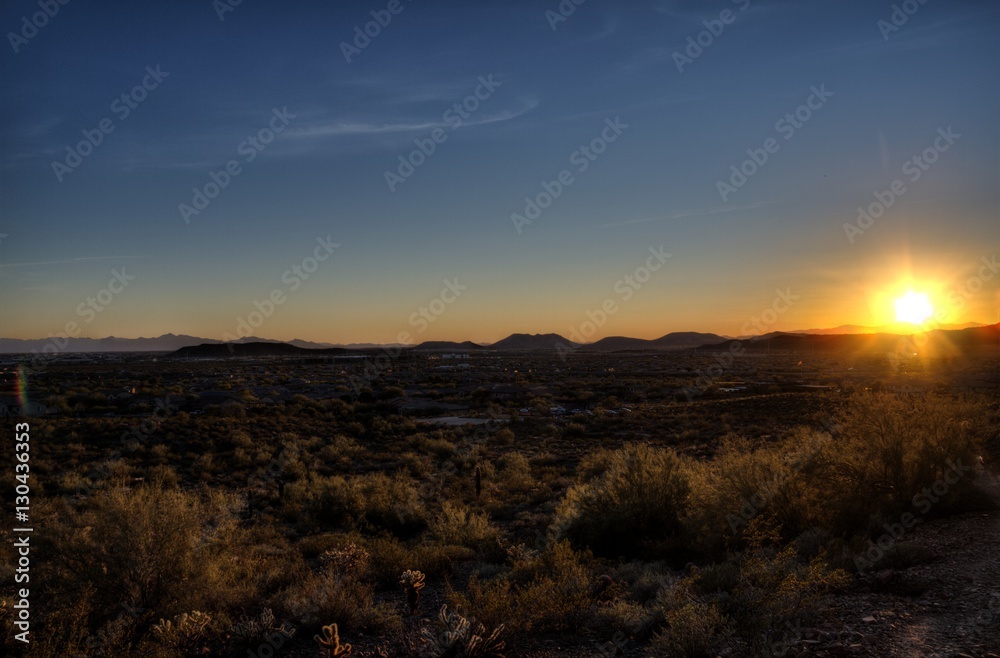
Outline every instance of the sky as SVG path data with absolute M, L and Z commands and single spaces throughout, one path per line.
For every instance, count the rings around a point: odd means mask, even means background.
M 1000 321 L 997 255 L 1000 232 L 1000 6 L 996 2 L 727 0 L 437 2 L 433 0 L 271 3 L 258 1 L 92 2 L 47 0 L 5 2 L 0 12 L 0 89 L 0 336 L 7 338 L 155 336 L 169 332 L 221 339 L 248 335 L 338 343 L 440 340 L 496 341 L 513 332 L 555 333 L 586 341 L 614 335 L 654 338 L 675 330 L 742 335 L 748 322 L 769 331 L 890 323 L 895 299 L 910 290 L 929 296 L 941 323 Z

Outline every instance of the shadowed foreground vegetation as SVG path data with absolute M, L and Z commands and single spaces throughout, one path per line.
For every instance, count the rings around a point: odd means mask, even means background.
M 113 456 L 83 432 L 99 435 L 107 429 L 55 420 L 37 422 L 38 468 L 49 471 L 37 496 L 32 595 L 39 622 L 33 629 L 32 656 L 188 656 L 199 655 L 530 656 L 548 638 L 614 653 L 661 656 L 781 655 L 789 631 L 821 617 L 825 595 L 856 586 L 857 574 L 908 560 L 906 525 L 982 505 L 973 483 L 984 440 L 994 439 L 985 407 L 971 399 L 855 394 L 821 431 L 812 422 L 768 438 L 726 435 L 707 458 L 693 456 L 666 442 L 604 442 L 592 440 L 570 424 L 552 447 L 529 445 L 517 425 L 476 435 L 465 429 L 429 430 L 343 404 L 305 405 L 287 413 L 313 418 L 312 434 L 220 416 L 195 419 L 179 413 L 131 452 Z M 6 650 L 17 647 L 4 620 Z M 9 542 L 3 564 L 14 564 Z M 558 454 L 567 444 L 582 451 Z M 8 616 L 12 590 L 4 590 Z

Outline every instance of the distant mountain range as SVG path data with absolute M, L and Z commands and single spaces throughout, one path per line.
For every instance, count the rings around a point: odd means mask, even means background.
M 590 344 L 585 345 L 580 349 L 613 351 L 626 350 L 666 349 L 676 349 L 691 348 L 719 343 L 725 341 L 726 337 L 711 333 L 687 332 L 673 332 L 656 339 L 650 340 L 617 336 L 604 338 Z
M 273 342 L 242 342 L 240 343 L 214 343 L 183 347 L 169 354 L 167 358 L 186 359 L 216 359 L 232 357 L 266 357 L 313 356 L 338 356 L 352 353 L 344 348 L 304 348 L 289 343 Z
M 790 334 L 807 334 L 818 335 L 841 334 L 874 334 L 878 333 L 899 334 L 914 334 L 914 326 L 901 323 L 893 323 L 875 327 L 871 327 L 859 325 L 844 325 L 827 329 L 819 329 L 799 330 L 784 332 Z M 982 323 L 970 322 L 962 324 L 943 324 L 933 327 L 941 330 L 958 330 L 986 326 Z
M 532 334 L 516 333 L 488 346 L 472 342 L 428 341 L 411 348 L 417 351 L 463 352 L 488 350 L 499 351 L 544 351 L 562 349 L 578 349 L 582 351 L 604 351 L 700 349 L 727 349 L 734 342 L 739 342 L 750 349 L 836 349 L 849 347 L 873 349 L 896 343 L 903 338 L 914 340 L 911 334 L 855 325 L 844 325 L 834 329 L 819 329 L 806 332 L 774 332 L 763 335 L 736 339 L 712 333 L 688 332 L 674 332 L 655 339 L 644 339 L 619 336 L 607 337 L 590 344 L 578 344 L 558 334 Z M 118 352 L 175 352 L 188 348 L 199 348 L 182 353 L 201 354 L 235 355 L 241 352 L 261 354 L 268 351 L 260 345 L 283 346 L 272 351 L 273 355 L 307 353 L 313 351 L 341 353 L 347 350 L 374 349 L 391 346 L 368 343 L 342 345 L 296 340 L 286 342 L 255 337 L 247 337 L 231 343 L 185 335 L 166 334 L 155 338 L 73 338 L 57 342 L 54 338 L 29 340 L 0 338 L 0 353 L 22 353 L 41 352 L 54 343 L 60 353 Z M 946 338 L 959 344 L 996 344 L 999 325 L 968 324 L 964 325 L 945 325 L 926 334 L 936 340 Z M 255 345 L 247 350 L 233 350 L 233 345 Z
M 54 344 L 58 346 L 61 353 L 118 352 L 172 352 L 185 347 L 200 345 L 221 345 L 226 341 L 168 333 L 158 337 L 144 338 L 128 338 L 108 337 L 99 339 L 85 338 L 70 338 L 65 340 L 65 347 L 62 339 L 10 339 L 0 338 L 0 353 L 31 353 L 35 351 L 42 352 L 48 346 Z M 345 348 L 350 349 L 364 349 L 383 347 L 378 344 L 350 344 L 344 345 L 312 342 L 298 339 L 284 341 L 255 337 L 246 337 L 233 342 L 238 344 L 255 343 L 266 343 L 285 344 L 307 349 Z
M 938 329 L 919 334 L 871 333 L 820 334 L 808 334 L 777 332 L 748 339 L 732 339 L 713 345 L 702 345 L 696 349 L 718 351 L 743 349 L 752 351 L 771 350 L 808 352 L 813 351 L 842 350 L 864 352 L 932 351 L 937 354 L 945 355 L 958 353 L 968 350 L 1000 347 L 1000 323 L 992 325 L 982 325 L 961 329 Z

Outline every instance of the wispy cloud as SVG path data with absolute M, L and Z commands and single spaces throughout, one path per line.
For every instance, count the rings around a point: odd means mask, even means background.
M 145 258 L 142 256 L 96 256 L 94 257 L 83 257 L 59 260 L 10 263 L 0 263 L 0 268 L 9 268 L 48 265 L 65 264 L 75 264 L 98 261 L 121 260 L 132 260 Z
M 454 127 L 443 119 L 432 121 L 400 121 L 376 123 L 338 120 L 319 122 L 299 128 L 289 129 L 289 137 L 306 138 L 388 134 L 422 132 L 439 128 Z M 473 117 L 462 121 L 462 127 L 484 125 L 512 120 L 529 112 L 539 105 L 539 101 L 535 98 L 525 100 L 519 108 Z

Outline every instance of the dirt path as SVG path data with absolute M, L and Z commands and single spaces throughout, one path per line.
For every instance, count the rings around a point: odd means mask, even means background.
M 905 595 L 872 595 L 871 603 L 878 606 L 864 616 L 875 616 L 875 621 L 867 623 L 868 632 L 883 640 L 870 647 L 878 655 L 906 658 L 1000 657 L 1000 511 L 969 513 L 941 520 L 930 521 L 914 528 L 913 541 L 932 550 L 937 559 L 929 563 L 911 567 L 892 576 L 896 581 L 888 584 L 890 590 L 902 591 Z M 1000 478 L 983 472 L 977 481 L 981 488 L 1000 505 Z

